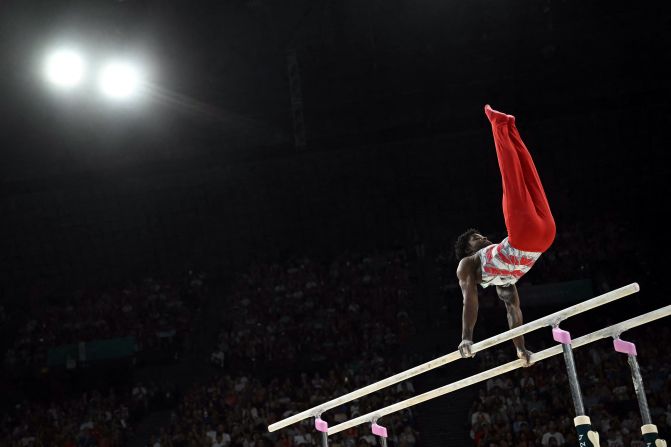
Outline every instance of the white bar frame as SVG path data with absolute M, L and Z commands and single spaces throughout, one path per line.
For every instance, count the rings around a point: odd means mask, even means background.
M 323 412 L 382 389 L 462 358 L 458 350 L 394 375 L 311 408 L 274 423 L 268 426 L 268 431 L 272 432 L 312 417 L 319 417 Z M 473 354 L 525 334 L 544 327 L 556 325 L 570 317 L 628 296 L 639 291 L 640 287 L 638 283 L 632 283 L 544 317 L 530 322 L 474 344 L 470 347 Z
M 328 429 L 328 436 L 334 434 L 363 423 L 375 421 L 379 418 L 384 416 L 469 386 L 517 369 L 523 367 L 523 361 L 519 359 L 427 392 L 339 424 Z M 624 331 L 671 315 L 671 304 L 667 306 L 572 340 L 571 344 L 574 349 L 608 337 L 617 338 Z M 559 344 L 531 355 L 531 361 L 535 363 L 563 353 L 562 345 Z

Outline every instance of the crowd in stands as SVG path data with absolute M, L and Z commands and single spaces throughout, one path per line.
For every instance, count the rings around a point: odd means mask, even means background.
M 488 380 L 480 389 L 469 414 L 470 435 L 476 447 L 498 447 L 567 446 L 578 445 L 573 422 L 574 412 L 564 361 L 561 357 L 553 357 L 527 368 Z M 626 356 L 614 352 L 609 341 L 575 350 L 586 414 L 590 416 L 593 429 L 600 433 L 602 447 L 644 447 L 640 431 L 642 423 Z M 652 419 L 661 434 L 668 434 L 671 428 L 671 358 L 662 354 L 671 342 L 671 330 L 666 327 L 638 331 L 636 339 L 641 369 Z M 479 352 L 482 369 L 487 369 L 505 362 L 507 358 L 503 349 Z
M 291 427 L 270 434 L 267 429 L 268 425 L 303 410 L 390 375 L 394 373 L 380 356 L 350 363 L 345 366 L 337 365 L 325 373 L 303 373 L 292 379 L 275 379 L 265 382 L 251 376 L 223 375 L 214 381 L 196 386 L 188 392 L 171 417 L 170 425 L 160 430 L 147 445 L 151 447 L 179 447 L 183 446 L 214 447 L 287 447 L 321 445 L 321 441 L 315 433 L 312 420 L 308 419 Z M 407 381 L 363 400 L 343 405 L 332 411 L 332 417 L 328 421 L 332 425 L 411 396 L 415 391 Z M 390 435 L 389 444 L 396 447 L 414 447 L 419 436 L 413 428 L 412 412 L 405 411 L 384 418 Z M 350 429 L 331 439 L 330 445 L 336 447 L 368 447 L 377 443 L 369 427 L 361 426 Z M 394 366 L 406 368 L 407 363 L 399 363 Z
M 327 264 L 322 264 L 303 257 L 280 263 L 256 263 L 234 283 L 228 298 L 224 320 L 225 329 L 220 332 L 211 360 L 226 371 L 250 371 L 249 375 L 227 374 L 215 381 L 197 386 L 184 398 L 169 427 L 156 434 L 148 445 L 152 447 L 194 446 L 289 447 L 304 445 L 320 445 L 309 420 L 281 432 L 267 433 L 267 425 L 306 408 L 393 374 L 404 367 L 396 363 L 394 372 L 382 358 L 396 351 L 415 331 L 409 311 L 413 291 L 405 251 L 399 250 L 371 255 L 345 254 Z M 404 383 L 366 400 L 345 405 L 334 411 L 332 424 L 413 395 L 412 384 Z M 390 433 L 390 444 L 394 446 L 414 447 L 418 436 L 413 426 L 411 413 L 405 412 L 386 419 Z M 367 428 L 349 429 L 339 440 L 335 438 L 331 445 L 347 447 L 374 445 L 376 441 Z
M 25 319 L 4 357 L 4 366 L 9 369 L 31 365 L 41 367 L 46 364 L 48 350 L 54 347 L 76 343 L 120 337 L 134 337 L 137 352 L 165 344 L 183 342 L 192 329 L 193 312 L 204 291 L 203 273 L 190 276 L 186 284 L 149 278 L 122 288 L 96 289 L 79 289 L 66 297 L 31 310 L 31 316 Z
M 397 350 L 415 331 L 409 312 L 413 291 L 405 252 L 400 250 L 370 255 L 346 254 L 325 265 L 303 257 L 280 263 L 256 263 L 234 282 L 227 296 L 221 297 L 222 327 L 212 359 L 220 364 L 215 378 L 193 386 L 175 406 L 169 425 L 160 429 L 149 443 L 150 447 L 183 446 L 287 447 L 319 444 L 309 422 L 272 434 L 267 433 L 266 426 L 299 410 L 397 372 L 412 363 L 395 361 L 393 372 L 383 358 Z M 43 347 L 97 338 L 135 335 L 141 348 L 162 331 L 189 329 L 191 316 L 178 287 L 168 283 L 147 279 L 142 285 L 96 294 L 80 293 L 60 309 L 50 305 L 39 318 L 26 324 L 13 350 L 21 360 L 35 362 L 42 351 L 35 349 L 35 340 L 43 339 Z M 133 432 L 134 422 L 143 416 L 154 393 L 139 385 L 123 394 L 91 392 L 46 404 L 26 401 L 12 409 L 3 419 L 1 443 L 11 446 L 73 445 L 80 446 L 124 445 Z M 351 403 L 333 411 L 332 424 L 415 394 L 411 384 L 405 382 L 363 401 Z M 390 446 L 415 447 L 418 437 L 409 411 L 384 419 L 390 433 Z M 376 443 L 368 428 L 350 429 L 333 442 L 338 447 L 362 447 Z M 189 284 L 191 289 L 202 287 L 202 278 L 197 278 Z
M 413 298 L 405 250 L 400 250 L 370 255 L 345 254 L 325 265 L 303 257 L 284 263 L 256 263 L 243 275 L 238 278 L 230 293 L 224 317 L 224 329 L 219 333 L 217 346 L 212 356 L 212 362 L 236 368 L 256 368 L 263 365 L 286 371 L 301 362 L 310 364 L 331 363 L 352 359 L 354 353 L 362 357 L 380 350 L 388 351 L 405 342 L 415 329 L 408 312 Z
M 372 254 L 344 254 L 325 264 L 302 256 L 280 263 L 255 262 L 245 273 L 237 276 L 224 296 L 218 297 L 221 324 L 210 359 L 217 367 L 215 377 L 195 384 L 178 399 L 174 393 L 140 385 L 124 392 L 89 393 L 51 403 L 23 402 L 4 415 L 0 433 L 0 444 L 15 447 L 57 445 L 83 447 L 125 445 L 135 424 L 158 398 L 174 403 L 170 423 L 157 430 L 147 447 L 290 447 L 320 445 L 309 420 L 278 432 L 267 433 L 267 425 L 309 407 L 398 372 L 417 363 L 408 357 L 391 365 L 382 359 L 397 355 L 417 331 L 411 312 L 417 289 L 411 277 L 407 254 L 403 249 Z M 140 349 L 149 349 L 161 341 L 161 334 L 188 334 L 194 327 L 194 311 L 205 290 L 202 275 L 194 275 L 184 287 L 178 283 L 147 279 L 143 283 L 105 292 L 78 292 L 64 305 L 51 305 L 25 324 L 5 359 L 7 365 L 43 363 L 48 347 L 81 341 L 133 335 Z M 524 447 L 575 444 L 570 398 L 567 381 L 560 359 L 551 359 L 529 368 L 487 382 L 469 414 L 469 430 L 476 447 Z M 588 413 L 610 447 L 638 447 L 638 419 L 626 368 L 612 366 L 618 360 L 605 350 L 597 347 L 575 352 L 579 363 L 595 365 L 583 383 Z M 569 226 L 560 231 L 551 250 L 533 267 L 538 281 L 576 280 L 575 271 L 585 272 L 582 277 L 599 278 L 600 263 L 609 261 L 608 239 L 617 238 L 622 229 L 612 224 L 601 231 L 574 231 Z M 665 431 L 671 423 L 671 410 L 661 404 L 671 400 L 670 361 L 652 350 L 659 349 L 651 343 L 643 355 L 652 361 L 643 364 L 654 421 Z M 329 412 L 331 425 L 416 394 L 408 381 Z M 421 441 L 411 411 L 385 417 L 390 447 L 413 447 Z M 368 447 L 378 442 L 365 425 L 331 438 L 333 447 Z M 486 351 L 478 355 L 484 369 L 502 363 L 504 351 Z M 438 258 L 443 284 L 453 284 L 454 259 Z M 597 245 L 603 245 L 601 256 L 587 253 Z M 671 333 L 653 334 L 671 343 Z
M 172 406 L 176 397 L 174 389 L 166 384 L 157 384 L 152 382 L 147 384 L 137 383 L 130 387 L 116 390 L 112 387 L 104 392 L 93 390 L 76 396 L 63 399 L 53 399 L 47 402 L 31 401 L 26 400 L 5 411 L 0 411 L 0 445 L 10 447 L 119 447 L 124 446 L 132 433 L 134 424 L 154 409 Z

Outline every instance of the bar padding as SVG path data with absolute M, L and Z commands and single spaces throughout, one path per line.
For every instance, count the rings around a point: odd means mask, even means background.
M 372 431 L 374 435 L 382 437 L 387 438 L 387 431 L 386 427 L 381 426 L 375 423 L 373 423 L 371 427 Z
M 552 331 L 554 340 L 562 344 L 571 344 L 571 336 L 569 332 L 561 329 L 557 327 L 555 327 Z
M 636 346 L 634 343 L 625 341 L 617 338 L 613 342 L 614 348 L 617 352 L 625 354 L 630 355 L 636 356 L 637 354 Z
M 321 432 L 328 433 L 328 423 L 320 418 L 316 418 L 315 421 L 315 428 L 316 430 Z

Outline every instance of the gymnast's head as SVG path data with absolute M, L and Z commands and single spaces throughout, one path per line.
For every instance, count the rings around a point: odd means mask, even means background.
M 458 261 L 475 253 L 485 247 L 492 244 L 487 238 L 481 234 L 479 230 L 472 228 L 470 228 L 460 235 L 457 239 L 455 245 L 455 256 Z

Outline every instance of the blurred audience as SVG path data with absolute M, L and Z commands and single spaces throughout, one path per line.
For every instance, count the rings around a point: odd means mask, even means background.
M 130 389 L 120 390 L 110 389 L 104 393 L 94 390 L 69 399 L 46 402 L 23 402 L 14 406 L 11 410 L 1 415 L 0 436 L 0 445 L 10 447 L 51 447 L 55 446 L 74 447 L 120 447 L 125 445 L 133 431 L 133 425 L 152 410 L 173 406 L 176 396 L 171 386 L 151 383 L 145 386 L 139 382 Z
M 321 440 L 315 434 L 311 418 L 278 432 L 268 433 L 267 426 L 272 423 L 315 405 L 398 372 L 391 370 L 381 357 L 375 357 L 367 361 L 352 362 L 344 366 L 336 366 L 324 373 L 302 373 L 293 381 L 289 379 L 275 379 L 265 382 L 251 376 L 224 375 L 211 382 L 195 386 L 186 395 L 172 415 L 170 425 L 159 430 L 147 445 L 153 447 L 210 446 L 255 447 L 289 447 L 305 445 L 321 445 Z M 407 381 L 363 400 L 351 402 L 334 409 L 328 423 L 332 425 L 414 395 L 414 388 Z M 384 423 L 390 432 L 390 446 L 412 447 L 417 443 L 418 434 L 413 428 L 412 412 L 406 411 L 385 417 Z M 337 447 L 367 447 L 378 442 L 365 425 L 344 431 L 342 436 L 334 436 L 329 445 Z M 405 361 L 394 366 L 399 370 L 409 367 Z
M 232 281 L 226 294 L 216 299 L 222 314 L 200 315 L 198 310 L 207 298 L 205 275 L 191 273 L 186 282 L 151 279 L 117 289 L 97 290 L 80 289 L 62 303 L 46 305 L 31 319 L 22 322 L 5 355 L 5 368 L 45 365 L 48 349 L 59 345 L 133 335 L 139 351 L 151 350 L 166 343 L 186 344 L 192 331 L 208 318 L 217 324 L 218 333 L 209 333 L 212 345 L 206 346 L 214 377 L 200 381 L 179 397 L 172 386 L 136 383 L 127 390 L 92 391 L 49 403 L 23 401 L 1 417 L 0 446 L 126 446 L 137 423 L 154 408 L 171 408 L 170 424 L 157 428 L 147 447 L 295 447 L 321 444 L 309 420 L 272 434 L 266 431 L 269 424 L 415 365 L 410 342 L 418 329 L 412 313 L 419 289 L 412 278 L 407 252 L 399 249 L 367 254 L 346 253 L 324 263 L 303 256 L 279 262 L 256 262 Z M 490 447 L 564 446 L 576 444 L 566 377 L 561 359 L 553 358 L 514 373 L 491 379 L 480 389 L 469 413 L 468 426 L 473 445 Z M 540 283 L 591 278 L 597 291 L 610 290 L 609 279 L 633 274 L 613 260 L 616 253 L 629 255 L 639 274 L 647 271 L 646 264 L 622 235 L 624 228 L 609 222 L 598 222 L 589 227 L 561 226 L 555 242 L 534 268 L 529 280 Z M 640 422 L 626 361 L 597 345 L 576 351 L 588 413 L 606 446 L 640 447 Z M 667 433 L 671 420 L 671 360 L 660 353 L 671 341 L 669 329 L 639 339 L 652 418 Z M 411 382 L 406 382 L 329 411 L 331 425 L 415 395 Z M 390 447 L 414 447 L 422 443 L 411 410 L 385 417 Z M 366 426 L 359 426 L 331 439 L 332 447 L 368 447 L 378 442 Z M 453 254 L 446 252 L 438 255 L 438 279 L 445 290 L 455 287 Z M 502 349 L 478 353 L 482 368 L 489 368 L 509 360 Z M 452 315 L 434 314 L 429 320 L 453 321 Z M 10 321 L 13 316 L 0 306 L 0 321 Z M 383 359 L 398 359 L 392 366 Z
M 130 284 L 124 288 L 100 290 L 79 289 L 62 302 L 40 306 L 39 315 L 32 316 L 23 323 L 11 347 L 6 351 L 4 361 L 6 368 L 32 366 L 43 367 L 46 363 L 47 353 L 50 348 L 68 344 L 120 337 L 134 336 L 137 352 L 169 344 L 178 344 L 187 338 L 193 327 L 193 313 L 204 293 L 203 273 L 190 277 L 185 286 L 180 287 L 180 283 L 147 278 L 138 284 Z
M 573 406 L 563 358 L 553 357 L 527 368 L 489 380 L 479 390 L 470 412 L 470 433 L 474 446 L 550 446 L 577 445 L 573 417 Z M 640 431 L 642 423 L 626 357 L 614 352 L 610 343 L 601 343 L 575 350 L 576 363 L 579 369 L 586 413 L 590 416 L 593 428 L 601 434 L 601 444 L 610 447 L 643 447 Z M 651 416 L 661 433 L 669 433 L 671 423 L 671 359 L 661 353 L 671 342 L 671 330 L 666 328 L 661 331 L 645 330 L 636 338 Z M 509 360 L 503 349 L 479 352 L 482 369 L 488 369 Z
M 281 264 L 256 263 L 244 274 L 239 277 L 232 288 L 223 320 L 224 329 L 219 334 L 216 348 L 211 357 L 213 364 L 238 369 L 254 370 L 261 367 L 287 370 L 295 366 L 296 362 L 319 363 L 331 363 L 354 358 L 353 353 L 359 352 L 361 356 L 381 350 L 397 349 L 415 330 L 408 311 L 414 298 L 409 278 L 406 253 L 399 250 L 372 255 L 343 255 L 327 264 L 321 264 L 304 257 Z

